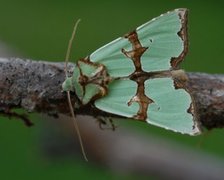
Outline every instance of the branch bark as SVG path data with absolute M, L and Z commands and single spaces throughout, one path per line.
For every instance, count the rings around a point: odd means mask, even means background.
M 11 110 L 14 108 L 22 108 L 29 112 L 43 112 L 48 114 L 57 116 L 58 113 L 66 114 L 70 112 L 67 103 L 66 93 L 62 92 L 61 85 L 65 78 L 64 69 L 64 63 L 52 63 L 41 61 L 24 60 L 17 58 L 13 58 L 9 59 L 5 58 L 0 58 L 0 113 L 7 116 L 12 116 Z M 224 127 L 224 75 L 216 75 L 201 73 L 187 73 L 188 77 L 189 77 L 188 88 L 191 91 L 195 101 L 199 120 L 203 126 L 208 129 Z M 77 114 L 91 115 L 95 116 L 99 114 L 106 116 L 110 116 L 110 114 L 101 112 L 91 106 L 87 106 L 80 109 L 76 109 Z M 69 69 L 73 68 L 74 64 L 69 64 Z M 73 96 L 73 102 L 77 100 Z

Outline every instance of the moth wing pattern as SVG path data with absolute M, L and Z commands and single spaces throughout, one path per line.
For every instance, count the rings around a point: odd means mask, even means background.
M 114 80 L 108 84 L 108 94 L 94 101 L 94 105 L 100 110 L 125 117 L 140 120 L 161 127 L 185 134 L 195 135 L 200 133 L 196 118 L 196 114 L 194 111 L 194 104 L 191 96 L 184 86 L 178 87 L 175 86 L 176 82 L 172 75 L 171 71 L 176 70 L 186 54 L 188 46 L 187 37 L 187 9 L 176 9 L 151 20 L 139 27 L 134 31 L 109 43 L 95 51 L 88 57 L 91 62 L 103 64 L 107 69 L 108 73 Z M 135 74 L 140 74 L 155 73 L 159 74 L 162 71 L 167 73 L 157 77 L 141 78 L 143 77 L 135 78 Z

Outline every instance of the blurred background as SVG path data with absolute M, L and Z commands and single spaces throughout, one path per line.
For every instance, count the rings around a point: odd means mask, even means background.
M 42 114 L 31 114 L 31 119 L 35 123 L 34 127 L 28 128 L 18 121 L 0 117 L 0 179 L 56 179 L 140 179 L 156 179 L 172 177 L 202 177 L 207 174 L 216 174 L 217 179 L 224 168 L 224 151 L 223 130 L 213 130 L 201 136 L 191 137 L 174 133 L 142 123 L 131 121 L 114 120 L 115 124 L 119 126 L 115 132 L 100 130 L 95 120 L 91 118 L 80 119 L 81 129 L 90 162 L 86 163 L 82 157 L 79 146 L 76 141 L 76 136 L 70 119 L 64 117 L 54 119 Z M 183 7 L 189 9 L 189 39 L 190 45 L 188 54 L 181 67 L 189 72 L 224 73 L 224 48 L 223 44 L 224 20 L 224 2 L 220 0 L 213 1 L 161 0 L 142 0 L 104 1 L 62 0 L 41 0 L 37 1 L 19 0 L 0 0 L 0 57 L 18 57 L 36 60 L 55 61 L 59 62 L 64 60 L 68 42 L 75 22 L 78 18 L 82 19 L 77 32 L 71 58 L 74 61 L 89 54 L 94 50 L 159 15 L 173 9 Z

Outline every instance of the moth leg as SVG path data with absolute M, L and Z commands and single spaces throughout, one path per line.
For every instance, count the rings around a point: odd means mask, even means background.
M 114 132 L 117 127 L 114 123 L 115 122 L 111 119 L 113 118 L 108 118 L 111 126 L 111 128 Z
M 106 125 L 106 121 L 101 117 L 97 117 L 97 119 L 96 120 L 98 124 L 100 129 L 102 130 L 106 129 L 101 126 Z
M 104 117 L 100 116 L 101 117 L 97 117 L 97 121 L 99 125 L 99 127 L 101 130 L 110 129 L 113 131 L 115 131 L 115 130 L 117 127 L 114 123 L 112 119 L 113 118 L 108 117 Z M 108 124 L 108 120 L 109 122 L 111 127 L 102 127 L 105 126 L 110 126 Z

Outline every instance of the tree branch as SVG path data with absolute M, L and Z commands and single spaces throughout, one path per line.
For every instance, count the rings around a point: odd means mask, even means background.
M 5 59 L 7 58 L 0 58 L 0 110 L 1 114 L 9 116 L 13 108 L 22 108 L 29 112 L 35 111 L 38 112 L 43 112 L 48 114 L 57 116 L 58 113 L 66 114 L 70 112 L 68 108 L 66 94 L 62 92 L 61 85 L 65 78 L 64 69 L 64 63 L 52 63 L 41 61 L 24 60 L 17 58 Z M 224 75 L 214 75 L 202 73 L 187 73 L 189 78 L 188 89 L 191 91 L 195 101 L 199 120 L 203 126 L 208 129 L 224 127 Z M 111 114 L 100 112 L 91 106 L 87 106 L 80 109 L 76 109 L 77 114 L 93 115 L 94 116 L 99 115 L 110 116 Z M 69 70 L 73 68 L 74 64 L 69 64 Z M 73 96 L 73 102 L 77 101 Z

